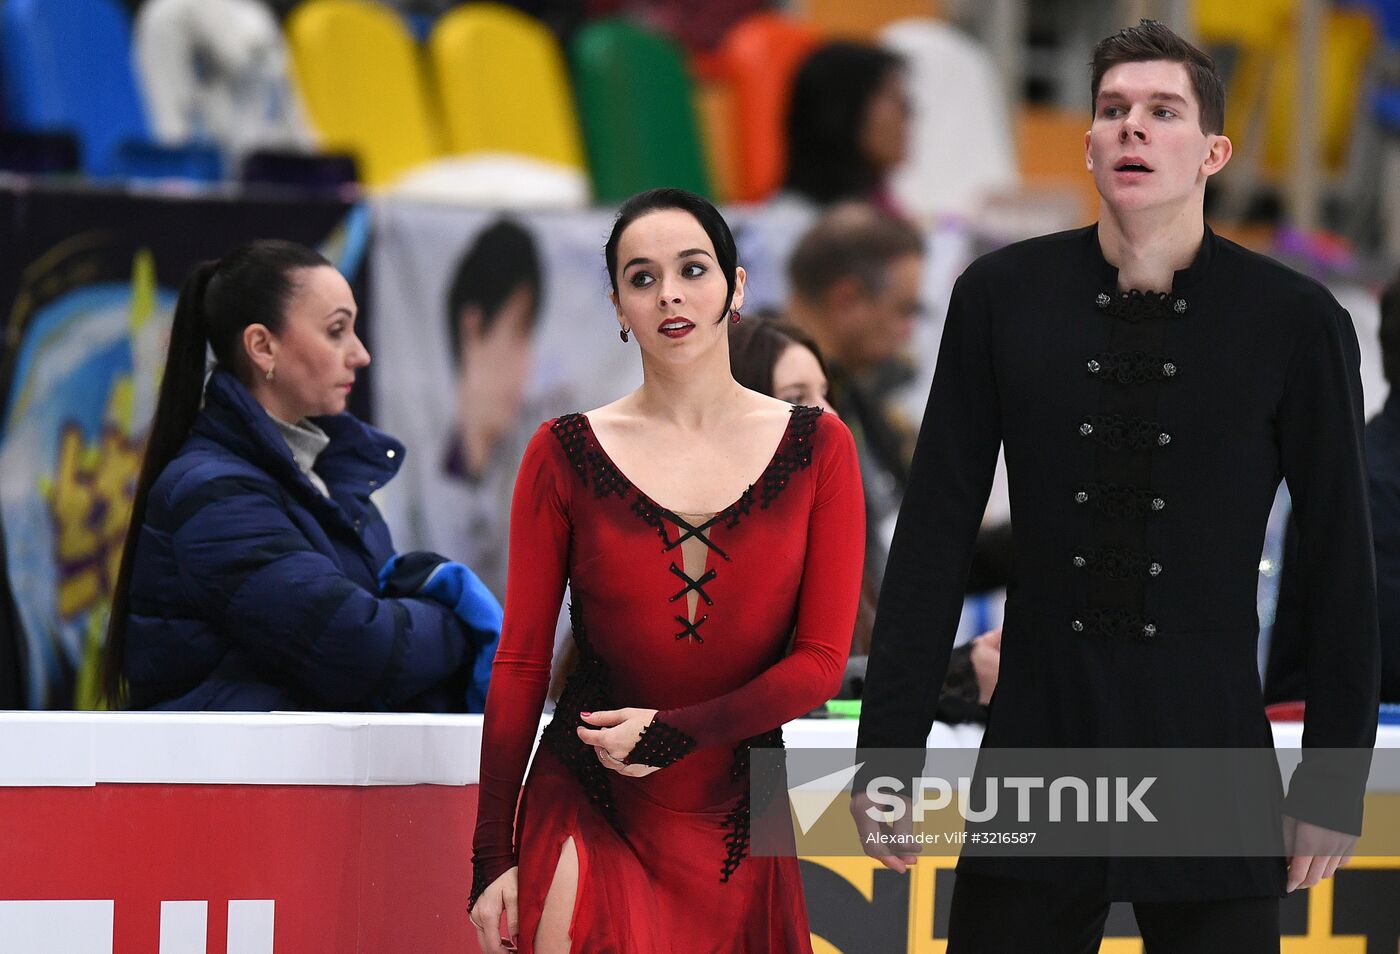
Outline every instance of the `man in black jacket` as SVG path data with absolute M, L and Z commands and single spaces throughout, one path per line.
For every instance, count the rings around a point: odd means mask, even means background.
M 1368 751 L 1376 734 L 1377 644 L 1374 577 L 1362 462 L 1359 352 L 1350 318 L 1323 286 L 1213 234 L 1202 218 L 1205 182 L 1229 161 L 1222 85 L 1210 59 L 1160 24 L 1148 21 L 1104 40 L 1095 50 L 1086 162 L 1102 198 L 1098 225 L 1013 245 L 973 262 L 954 287 L 935 376 L 879 603 L 859 737 L 861 750 L 923 749 L 961 604 L 963 584 L 999 449 L 1004 444 L 1016 532 L 1016 587 L 1005 609 L 1001 670 L 983 747 L 1268 748 L 1273 744 L 1257 677 L 1256 569 L 1275 489 L 1285 477 L 1294 496 L 1311 653 L 1304 748 Z M 1096 951 L 1111 900 L 1132 900 L 1148 951 L 1278 951 L 1278 896 L 1331 875 L 1360 832 L 1361 785 L 1340 799 L 1318 797 L 1330 780 L 1319 759 L 1305 756 L 1283 805 L 1299 848 L 1286 866 L 1283 858 L 962 858 L 948 935 L 950 952 Z M 851 808 L 863 835 L 881 830 L 860 787 Z M 915 858 L 867 843 L 867 851 L 900 872 Z M 921 773 L 908 756 L 878 763 L 907 779 Z
M 1381 297 L 1379 335 L 1383 373 L 1390 388 L 1385 405 L 1366 425 L 1364 435 L 1367 478 L 1374 539 L 1381 656 L 1380 701 L 1400 704 L 1400 391 L 1400 276 L 1390 282 Z M 1290 518 L 1286 535 L 1276 614 L 1271 637 L 1265 685 L 1265 702 L 1278 703 L 1304 699 L 1307 694 L 1307 634 L 1303 625 L 1300 585 L 1301 570 L 1296 557 L 1297 535 L 1294 523 Z

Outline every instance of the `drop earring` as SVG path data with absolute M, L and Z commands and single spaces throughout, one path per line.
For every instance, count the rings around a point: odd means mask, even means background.
M 730 313 L 730 318 L 732 323 L 736 324 L 741 321 L 741 312 L 736 308 L 731 308 Z
M 619 333 L 620 338 L 622 342 L 627 343 L 629 340 L 629 330 L 626 328 L 622 328 Z
M 265 380 L 271 382 L 274 378 L 274 371 L 275 365 L 269 367 L 265 374 Z

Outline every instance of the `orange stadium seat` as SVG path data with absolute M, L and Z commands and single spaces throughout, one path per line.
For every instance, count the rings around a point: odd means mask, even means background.
M 780 188 L 786 167 L 786 117 L 793 79 L 804 59 L 821 43 L 821 35 L 809 25 L 777 13 L 763 12 L 748 16 L 729 31 L 720 47 L 720 70 L 732 93 L 734 124 L 731 128 L 736 176 L 734 200 L 761 201 Z

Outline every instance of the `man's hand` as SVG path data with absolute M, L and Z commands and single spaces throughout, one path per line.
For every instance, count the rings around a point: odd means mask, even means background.
M 919 848 L 913 841 L 911 806 L 908 799 L 904 799 L 904 811 L 898 820 L 887 822 L 877 820 L 884 812 L 882 807 L 878 806 L 863 792 L 852 796 L 850 807 L 859 835 L 862 847 L 867 855 L 879 861 L 888 868 L 902 874 L 911 866 L 917 863 Z
M 1285 853 L 1289 856 L 1287 891 L 1291 893 L 1298 888 L 1311 888 L 1325 878 L 1332 877 L 1337 868 L 1349 861 L 1357 839 L 1354 835 L 1335 831 L 1284 815 L 1284 835 Z

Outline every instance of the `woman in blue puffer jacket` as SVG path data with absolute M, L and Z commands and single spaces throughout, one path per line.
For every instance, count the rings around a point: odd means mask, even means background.
M 499 625 L 499 606 L 466 568 L 431 554 L 395 555 L 387 528 L 369 495 L 395 475 L 404 458 L 402 444 L 344 412 L 356 375 L 371 359 L 355 332 L 356 304 L 346 279 L 319 254 L 295 243 L 259 240 L 197 267 L 182 289 L 174 317 L 168 357 L 117 583 L 104 663 L 103 685 L 113 705 L 180 710 L 355 709 L 481 710 Z M 216 366 L 205 384 L 206 349 L 212 350 Z

